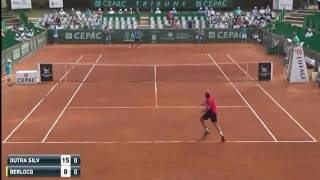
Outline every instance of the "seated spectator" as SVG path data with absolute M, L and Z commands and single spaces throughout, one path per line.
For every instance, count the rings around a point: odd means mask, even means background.
M 198 11 L 198 13 L 202 13 L 200 14 L 205 13 L 203 9 L 202 8 L 201 6 Z
M 75 9 L 73 7 L 71 10 L 71 16 L 76 16 Z
M 123 14 L 123 12 L 121 8 L 120 8 L 118 12 L 118 14 Z
M 262 6 L 259 11 L 260 16 L 264 17 L 266 12 L 263 6 Z
M 239 6 L 238 6 L 236 10 L 235 11 L 235 16 L 241 16 L 241 10 Z
M 193 23 L 192 19 L 189 19 L 187 23 L 188 25 L 188 27 L 189 29 L 193 28 Z
M 59 13 L 61 16 L 65 16 L 66 14 L 66 12 L 62 9 L 61 8 Z
M 96 12 L 97 15 L 100 16 L 104 13 L 102 12 L 101 8 L 98 8 L 98 10 Z
M 269 5 L 268 4 L 265 10 L 266 17 L 267 16 L 271 16 L 272 18 L 272 13 Z
M 168 18 L 169 23 L 171 23 L 173 18 L 174 18 L 173 13 L 172 11 L 168 11 L 167 16 L 167 20 Z
M 129 9 L 129 14 L 134 14 L 134 12 L 132 8 Z
M 209 14 L 210 16 L 214 16 L 215 15 L 215 11 L 212 9 L 214 8 L 210 8 L 209 10 Z
M 171 24 L 171 28 L 176 28 L 176 24 L 177 26 L 175 18 L 173 18 Z
M 174 15 L 177 14 L 177 9 L 176 11 L 175 6 L 172 10 L 172 12 Z
M 155 14 L 161 14 L 161 11 L 158 6 L 155 12 Z
M 115 13 L 113 9 L 111 7 L 108 13 L 109 14 L 114 14 Z
M 309 38 L 313 36 L 313 33 L 311 29 L 309 27 L 305 34 L 305 38 Z
M 139 8 L 136 8 L 136 13 L 139 14 L 140 14 L 140 12 Z
M 252 11 L 252 16 L 256 17 L 258 14 L 258 10 L 256 5 Z
M 128 14 L 128 12 L 127 8 L 125 8 L 123 14 L 126 15 Z
M 77 17 L 80 17 L 81 16 L 81 12 L 78 8 L 77 11 L 75 13 Z

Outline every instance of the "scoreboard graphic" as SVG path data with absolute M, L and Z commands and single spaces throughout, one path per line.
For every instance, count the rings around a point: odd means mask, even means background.
M 45 154 L 37 155 L 39 154 L 34 155 L 22 154 L 10 154 L 7 159 L 6 172 L 6 176 L 11 177 L 80 177 L 80 154 L 62 155 Z

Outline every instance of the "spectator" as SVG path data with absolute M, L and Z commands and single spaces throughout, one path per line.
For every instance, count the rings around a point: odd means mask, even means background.
M 54 39 L 54 43 L 56 43 L 58 40 L 58 30 L 56 26 L 55 25 L 53 35 Z
M 134 12 L 132 8 L 129 9 L 129 14 L 134 14 Z
M 177 13 L 177 11 L 174 6 L 172 10 L 173 15 L 176 15 Z
M 299 37 L 298 37 L 296 32 L 293 33 L 292 41 L 294 44 L 299 45 L 300 44 L 300 40 Z
M 198 11 L 198 13 L 204 14 L 205 13 L 202 8 L 201 6 Z
M 256 5 L 252 11 L 252 16 L 256 17 L 258 14 L 258 10 Z
M 313 33 L 311 29 L 309 27 L 305 34 L 305 38 L 309 38 L 313 36 Z
M 161 14 L 161 11 L 158 6 L 155 12 L 157 14 Z
M 199 27 L 196 37 L 196 39 L 202 41 L 204 38 L 204 29 L 201 27 Z
M 61 16 L 65 16 L 66 14 L 66 12 L 62 9 L 61 8 L 59 13 Z
M 176 22 L 175 18 L 172 19 L 171 28 L 176 28 Z
M 122 14 L 127 15 L 128 13 L 128 11 L 126 7 L 124 10 L 124 13 Z
M 108 13 L 109 14 L 114 14 L 115 13 L 113 9 L 111 7 Z
M 320 9 L 320 0 L 317 0 L 318 8 L 319 11 Z
M 81 17 L 81 12 L 78 8 L 77 11 L 75 13 L 77 17 Z
M 259 11 L 260 16 L 264 17 L 266 12 L 263 6 L 262 6 Z
M 12 63 L 11 59 L 8 59 L 6 65 L 5 69 L 6 73 L 7 81 L 9 86 L 13 85 L 12 84 L 11 80 L 12 72 L 12 64 L 10 63 Z
M 235 16 L 241 16 L 241 10 L 239 6 L 238 6 L 236 10 L 235 11 Z
M 100 16 L 104 13 L 102 11 L 100 7 L 96 12 L 97 15 Z
M 76 14 L 74 8 L 71 9 L 71 14 L 72 16 L 76 16 Z
M 170 24 L 171 24 L 171 23 L 173 19 L 174 18 L 173 13 L 172 11 L 168 11 L 167 16 L 167 18 Z
M 136 8 L 136 13 L 139 14 L 140 14 L 140 12 L 139 8 Z
M 121 8 L 120 8 L 118 12 L 118 14 L 123 14 L 123 12 Z
M 188 22 L 188 27 L 189 29 L 193 28 L 193 23 L 192 19 L 189 19 Z
M 109 44 L 110 47 L 111 45 L 111 34 L 110 30 L 106 27 L 104 29 L 105 43 L 105 44 Z
M 247 29 L 246 25 L 242 25 L 244 26 L 241 26 L 240 33 L 240 38 L 242 39 L 242 43 L 246 43 L 247 37 Z
M 265 12 L 266 16 L 270 16 L 272 19 L 272 13 L 269 5 L 268 4 L 265 10 Z

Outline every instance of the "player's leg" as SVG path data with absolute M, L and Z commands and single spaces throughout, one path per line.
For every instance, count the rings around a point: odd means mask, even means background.
M 11 74 L 7 74 L 7 81 L 8 85 L 12 85 L 11 80 Z
M 218 131 L 221 138 L 221 142 L 224 142 L 225 141 L 224 134 L 223 135 L 222 129 L 217 120 L 217 116 L 214 112 L 211 117 L 211 122 L 212 120 L 213 125 L 217 130 Z
M 209 117 L 208 116 L 208 112 L 204 114 L 200 119 L 201 124 L 204 129 L 204 136 L 208 135 L 209 134 L 209 130 L 204 121 L 208 119 Z
M 141 47 L 140 46 L 140 39 L 137 39 L 137 43 L 136 41 L 137 45 L 137 48 Z

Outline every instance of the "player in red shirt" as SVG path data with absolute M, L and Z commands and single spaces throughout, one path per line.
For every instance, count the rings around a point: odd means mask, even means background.
M 217 121 L 217 110 L 215 100 L 213 96 L 211 95 L 209 91 L 206 91 L 205 94 L 205 100 L 201 105 L 205 106 L 206 108 L 206 109 L 202 111 L 204 113 L 200 119 L 201 123 L 205 130 L 204 135 L 205 136 L 209 134 L 209 130 L 206 126 L 204 120 L 208 120 L 210 118 L 214 126 L 218 131 L 220 135 L 221 139 L 221 142 L 224 142 L 225 140 L 223 133 L 220 126 Z

